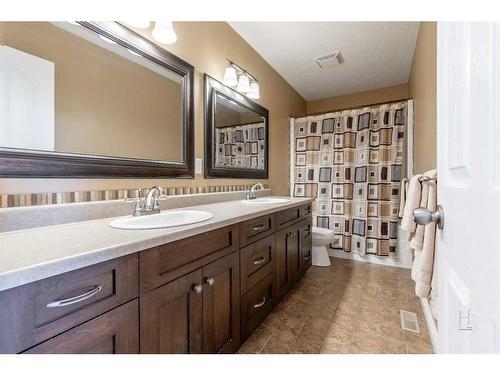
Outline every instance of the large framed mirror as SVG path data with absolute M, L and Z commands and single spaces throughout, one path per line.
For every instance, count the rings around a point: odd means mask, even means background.
M 175 177 L 192 178 L 194 170 L 193 66 L 118 22 L 0 22 L 0 175 L 6 177 Z
M 205 145 L 205 178 L 237 178 L 268 179 L 268 127 L 269 117 L 267 109 L 205 74 L 204 79 Z

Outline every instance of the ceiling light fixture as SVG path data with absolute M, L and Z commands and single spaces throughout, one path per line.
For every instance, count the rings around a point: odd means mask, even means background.
M 153 38 L 158 42 L 164 44 L 171 44 L 176 42 L 177 38 L 175 31 L 173 27 L 172 22 L 168 21 L 156 21 L 152 33 Z
M 260 99 L 260 89 L 258 80 L 245 70 L 231 61 L 226 59 L 229 65 L 226 68 L 224 72 L 223 83 L 228 86 L 234 88 L 241 93 L 246 95 L 250 99 Z

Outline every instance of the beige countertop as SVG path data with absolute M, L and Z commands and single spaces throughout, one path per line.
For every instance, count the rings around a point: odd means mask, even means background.
M 251 205 L 243 203 L 239 200 L 179 208 L 204 210 L 212 213 L 215 217 L 205 222 L 178 227 L 160 229 L 134 230 L 113 229 L 107 225 L 116 218 L 110 218 L 72 223 L 4 233 L 0 234 L 0 291 L 4 290 L 91 265 L 164 244 L 260 216 L 313 201 L 308 198 L 291 198 L 291 203 L 268 205 Z

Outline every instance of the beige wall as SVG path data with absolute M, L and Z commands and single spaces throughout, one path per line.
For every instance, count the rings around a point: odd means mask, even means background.
M 410 95 L 414 100 L 414 173 L 419 173 L 431 169 L 436 168 L 437 162 L 437 140 L 436 136 L 437 128 L 437 112 L 436 79 L 437 49 L 437 26 L 436 22 L 422 22 L 420 28 L 409 80 L 409 91 Z
M 261 99 L 257 101 L 269 110 L 270 132 L 270 179 L 267 181 L 271 186 L 275 194 L 288 194 L 289 182 L 288 166 L 289 162 L 288 143 L 289 145 L 288 120 L 289 116 L 306 113 L 306 102 L 282 77 L 225 22 L 175 22 L 174 25 L 178 38 L 177 42 L 165 48 L 195 66 L 195 156 L 203 159 L 203 73 L 207 73 L 216 79 L 222 80 L 227 58 L 242 66 L 258 78 L 261 85 Z M 166 186 L 189 186 L 247 184 L 257 180 L 223 179 L 205 179 L 198 174 L 194 180 L 184 179 L 168 179 L 164 180 L 154 179 L 0 179 L 0 194 L 77 191 L 93 189 L 97 190 L 144 187 L 160 184 Z M 142 31 L 143 35 L 150 36 L 150 30 Z
M 307 114 L 318 113 L 347 108 L 386 102 L 402 99 L 407 99 L 409 96 L 407 83 L 402 83 L 402 84 L 380 88 L 372 90 L 360 92 L 339 96 L 319 99 L 307 102 Z
M 182 160 L 182 126 L 181 85 L 142 66 L 46 22 L 0 22 L 0 27 L 3 31 L 0 43 L 52 62 L 55 66 L 55 151 L 176 161 Z M 145 138 L 145 134 L 153 135 Z

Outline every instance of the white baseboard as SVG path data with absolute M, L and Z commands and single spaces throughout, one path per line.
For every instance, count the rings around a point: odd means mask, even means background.
M 434 352 L 434 353 L 438 353 L 437 341 L 438 337 L 438 333 L 436 325 L 430 309 L 429 302 L 427 298 L 420 298 L 420 300 L 425 319 L 426 323 L 430 336 Z

